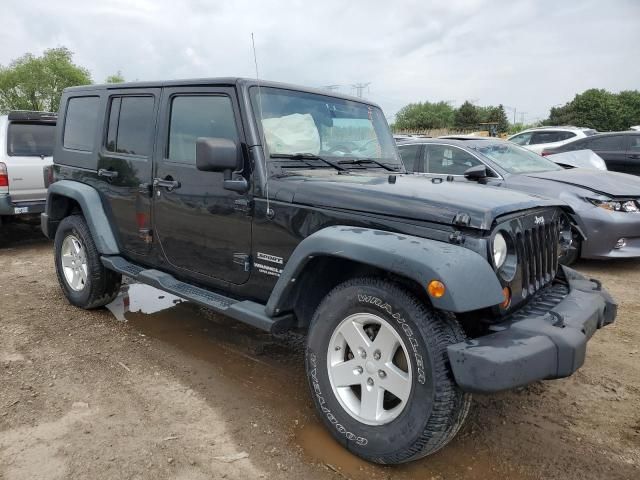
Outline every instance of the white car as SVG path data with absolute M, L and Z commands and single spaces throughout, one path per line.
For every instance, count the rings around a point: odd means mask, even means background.
M 583 138 L 598 133 L 593 129 L 569 126 L 563 127 L 538 127 L 525 130 L 508 138 L 508 140 L 530 150 L 540 154 L 547 148 L 552 148 L 564 145 L 580 138 Z
M 24 111 L 13 111 L 6 115 L 0 115 L 0 230 L 3 221 L 9 217 L 29 215 L 39 215 L 45 208 L 48 179 L 46 175 L 52 164 L 52 156 L 57 116 L 53 113 Z
M 632 126 L 631 125 L 630 130 L 636 131 L 640 131 L 640 125 L 635 125 L 637 126 Z

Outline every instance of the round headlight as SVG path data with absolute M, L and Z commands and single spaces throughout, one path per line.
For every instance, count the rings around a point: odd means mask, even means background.
M 495 266 L 499 269 L 504 264 L 507 257 L 508 250 L 506 241 L 504 237 L 501 233 L 496 233 L 493 240 L 493 258 Z

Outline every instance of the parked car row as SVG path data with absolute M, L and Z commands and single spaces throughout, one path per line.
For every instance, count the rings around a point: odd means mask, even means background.
M 621 132 L 598 133 L 596 130 L 569 126 L 565 127 L 541 127 L 528 129 L 507 138 L 512 142 L 546 157 L 563 153 L 590 150 L 602 159 L 608 170 L 636 175 L 640 175 L 640 132 L 633 127 L 629 131 Z M 570 154 L 564 158 L 571 158 Z M 551 159 L 557 161 L 556 157 Z

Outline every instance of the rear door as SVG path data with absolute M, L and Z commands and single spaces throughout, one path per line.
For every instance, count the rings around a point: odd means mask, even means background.
M 132 89 L 110 90 L 107 106 L 106 126 L 98 158 L 98 187 L 108 201 L 123 249 L 130 253 L 146 256 L 151 246 L 151 230 L 150 223 L 153 141 L 160 98 L 160 88 L 154 89 Z
M 587 147 L 598 154 L 605 162 L 609 170 L 625 173 L 633 173 L 634 170 L 629 159 L 627 157 L 627 139 L 625 135 L 603 135 L 605 136 L 592 137 L 588 140 Z
M 7 135 L 6 156 L 2 155 L 8 171 L 9 185 L 9 192 L 13 203 L 32 202 L 42 201 L 46 199 L 46 190 L 44 176 L 44 167 L 51 165 L 55 131 L 55 121 L 45 122 L 13 120 L 10 117 L 7 128 Z

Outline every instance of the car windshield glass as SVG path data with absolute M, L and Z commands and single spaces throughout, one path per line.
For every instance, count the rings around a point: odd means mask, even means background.
M 530 173 L 557 170 L 562 170 L 562 167 L 547 159 L 535 153 L 518 146 L 505 142 L 500 144 L 494 143 L 475 147 L 475 150 L 486 156 L 509 173 Z
M 358 102 L 318 94 L 268 87 L 251 87 L 252 104 L 256 117 L 261 118 L 260 124 L 271 157 L 288 156 L 302 154 L 313 155 L 336 161 L 344 159 L 370 159 L 372 162 L 361 162 L 352 164 L 361 167 L 379 168 L 375 161 L 395 168 L 402 165 L 397 152 L 393 138 L 381 110 L 377 107 Z
M 51 156 L 53 153 L 53 149 L 55 128 L 55 124 L 19 123 L 11 122 L 8 128 L 8 156 Z

